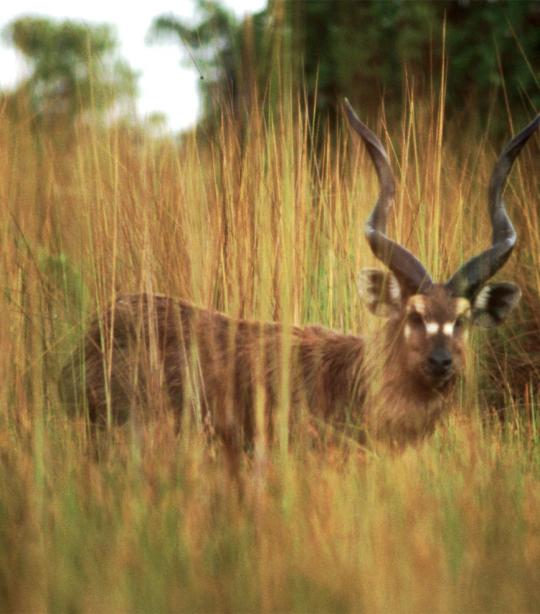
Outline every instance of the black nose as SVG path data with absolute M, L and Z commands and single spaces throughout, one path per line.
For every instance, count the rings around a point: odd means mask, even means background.
M 438 376 L 446 375 L 450 370 L 452 366 L 452 357 L 449 351 L 445 348 L 441 348 L 433 351 L 428 358 L 428 367 L 431 374 Z

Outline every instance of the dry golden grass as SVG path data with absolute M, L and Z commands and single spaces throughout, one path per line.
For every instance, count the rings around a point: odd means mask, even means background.
M 244 497 L 240 500 L 228 480 L 220 447 L 192 429 L 176 437 L 170 424 L 150 423 L 135 437 L 127 427 L 113 433 L 106 457 L 98 464 L 87 454 L 85 424 L 68 420 L 57 396 L 56 381 L 61 364 L 78 339 L 89 315 L 123 292 L 164 292 L 239 316 L 301 323 L 316 322 L 335 328 L 369 333 L 378 323 L 357 304 L 354 276 L 361 267 L 375 264 L 361 231 L 377 194 L 376 178 L 363 147 L 343 131 L 335 147 L 326 146 L 315 156 L 308 147 L 310 128 L 301 105 L 286 105 L 271 118 L 254 109 L 249 131 L 240 136 L 226 120 L 212 143 L 157 141 L 141 132 L 82 123 L 69 134 L 33 134 L 28 123 L 0 119 L 0 197 L 5 209 L 0 222 L 3 324 L 0 339 L 0 609 L 8 611 L 228 611 L 511 612 L 535 611 L 540 600 L 540 458 L 539 446 L 540 360 L 540 190 L 538 175 L 538 137 L 527 146 L 513 172 L 506 194 L 520 244 L 501 276 L 524 288 L 523 307 L 502 330 L 475 340 L 473 362 L 452 416 L 429 441 L 400 455 L 366 453 L 352 442 L 338 442 L 319 433 L 301 433 L 268 451 L 266 461 L 248 455 L 243 459 Z M 421 257 L 437 277 L 445 277 L 466 257 L 490 241 L 485 208 L 485 189 L 498 148 L 491 144 L 487 130 L 480 134 L 444 122 L 441 102 L 420 104 L 411 99 L 400 125 L 387 126 L 401 187 L 391 232 Z M 496 406 L 506 408 L 506 422 L 486 419 Z M 380 122 L 369 123 L 386 138 Z

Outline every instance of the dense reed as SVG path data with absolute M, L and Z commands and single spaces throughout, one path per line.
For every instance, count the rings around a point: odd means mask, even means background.
M 58 133 L 34 132 L 30 123 L 0 118 L 0 197 L 5 209 L 0 219 L 3 323 L 0 331 L 0 609 L 4 611 L 299 611 L 467 611 L 532 612 L 540 601 L 540 349 L 540 196 L 537 137 L 528 145 L 512 174 L 506 196 L 519 236 L 519 247 L 499 277 L 518 282 L 524 291 L 523 306 L 507 325 L 491 334 L 478 333 L 467 382 L 456 398 L 454 412 L 431 440 L 400 455 L 369 451 L 319 424 L 311 424 L 242 460 L 243 496 L 229 482 L 219 442 L 209 440 L 192 424 L 176 435 L 171 422 L 151 421 L 135 434 L 129 427 L 112 431 L 106 456 L 98 462 L 88 453 L 85 423 L 68 419 L 58 398 L 56 382 L 61 364 L 78 340 L 89 316 L 123 292 L 162 292 L 241 317 L 299 323 L 316 322 L 333 328 L 369 333 L 378 324 L 357 302 L 354 277 L 359 268 L 375 264 L 361 232 L 377 193 L 376 177 L 362 146 L 344 131 L 312 152 L 310 145 L 313 128 L 302 105 L 285 100 L 272 117 L 254 108 L 248 130 L 239 134 L 227 119 L 209 142 L 190 136 L 181 143 L 153 138 L 137 127 L 102 127 L 90 118 Z M 381 118 L 365 118 L 387 142 L 401 185 L 391 232 L 421 257 L 435 277 L 445 277 L 468 255 L 490 242 L 484 192 L 500 143 L 492 144 L 484 117 L 481 130 L 445 123 L 442 99 L 424 102 L 409 98 L 400 125 L 384 126 Z

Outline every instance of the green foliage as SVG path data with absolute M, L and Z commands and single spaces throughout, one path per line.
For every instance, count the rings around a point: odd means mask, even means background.
M 73 21 L 58 22 L 43 17 L 22 17 L 10 23 L 3 34 L 27 60 L 31 69 L 30 75 L 11 96 L 12 107 L 16 109 L 24 100 L 29 104 L 31 113 L 46 121 L 70 119 L 89 108 L 104 112 L 114 104 L 134 96 L 136 89 L 136 75 L 123 60 L 116 56 L 117 42 L 113 31 L 109 25 L 90 25 Z
M 201 20 L 194 28 L 169 15 L 156 18 L 152 31 L 155 36 L 174 36 L 190 54 L 189 60 L 197 63 L 205 79 L 201 83 L 207 116 L 223 108 L 224 101 L 230 102 L 237 116 L 239 107 L 250 108 L 248 92 L 265 94 L 275 72 L 292 69 L 293 81 L 302 84 L 311 110 L 317 108 L 321 118 L 335 122 L 344 96 L 351 98 L 365 114 L 380 111 L 380 100 L 383 95 L 387 113 L 400 117 L 405 97 L 413 88 L 418 97 L 431 96 L 442 86 L 446 87 L 446 102 L 449 113 L 460 113 L 466 106 L 485 115 L 493 109 L 496 120 L 502 120 L 508 105 L 516 116 L 530 117 L 530 111 L 540 108 L 540 4 L 535 0 L 456 1 L 350 0 L 270 1 L 268 8 L 240 23 L 215 1 L 199 0 Z M 281 46 L 285 53 L 276 57 L 276 48 Z
M 318 100 L 317 108 L 333 117 L 344 94 L 355 100 L 361 108 L 375 110 L 383 93 L 388 111 L 398 115 L 403 106 L 405 74 L 413 81 L 418 93 L 431 95 L 434 85 L 440 85 L 440 66 L 447 65 L 447 104 L 450 112 L 459 112 L 467 104 L 485 113 L 493 102 L 504 112 L 500 97 L 505 87 L 510 107 L 520 110 L 540 107 L 540 89 L 537 77 L 540 67 L 540 4 L 527 0 L 516 2 L 510 0 L 467 2 L 444 0 L 437 2 L 410 2 L 395 0 L 389 2 L 344 0 L 336 3 L 315 0 L 311 2 L 287 2 L 288 19 L 292 29 L 293 55 L 306 77 L 309 98 Z

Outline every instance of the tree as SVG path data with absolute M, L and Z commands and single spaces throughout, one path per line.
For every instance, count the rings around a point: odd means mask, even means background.
M 193 28 L 172 16 L 157 17 L 152 28 L 153 36 L 172 36 L 191 52 L 205 79 L 201 83 L 206 114 L 210 116 L 228 100 L 237 116 L 250 107 L 253 93 L 264 94 L 276 70 L 274 48 L 280 46 L 279 63 L 308 97 L 308 109 L 316 108 L 320 119 L 336 123 L 343 96 L 349 96 L 365 114 L 378 111 L 383 96 L 388 115 L 399 115 L 403 109 L 406 75 L 411 79 L 418 97 L 430 96 L 444 80 L 446 108 L 450 114 L 461 111 L 466 103 L 471 109 L 486 114 L 492 109 L 502 117 L 507 111 L 501 101 L 504 96 L 514 115 L 530 116 L 530 111 L 540 107 L 540 4 L 537 0 L 440 0 L 436 2 L 425 0 L 341 0 L 334 2 L 326 0 L 270 0 L 266 9 L 240 23 L 214 0 L 198 0 L 202 20 Z
M 70 120 L 90 107 L 103 113 L 114 105 L 133 98 L 136 92 L 136 76 L 126 63 L 117 56 L 117 43 L 113 30 L 107 25 L 90 25 L 73 21 L 57 22 L 43 17 L 21 17 L 7 26 L 4 35 L 29 62 L 30 74 L 9 97 L 12 109 L 16 111 L 23 100 L 29 105 L 32 115 L 46 123 Z
M 335 117 L 339 101 L 346 94 L 364 109 L 379 105 L 383 93 L 388 113 L 397 112 L 403 105 L 404 72 L 412 77 L 420 94 L 427 93 L 432 86 L 440 81 L 443 64 L 447 69 L 446 102 L 449 112 L 459 111 L 466 102 L 478 110 L 487 111 L 493 100 L 502 95 L 504 87 L 512 108 L 522 110 L 527 106 L 540 107 L 540 90 L 536 76 L 540 69 L 540 4 L 535 0 L 460 0 L 419 1 L 393 0 L 382 2 L 376 0 L 328 2 L 321 0 L 298 2 L 286 0 L 286 20 L 292 33 L 292 57 L 297 59 L 297 72 L 304 74 L 308 95 L 324 115 Z

